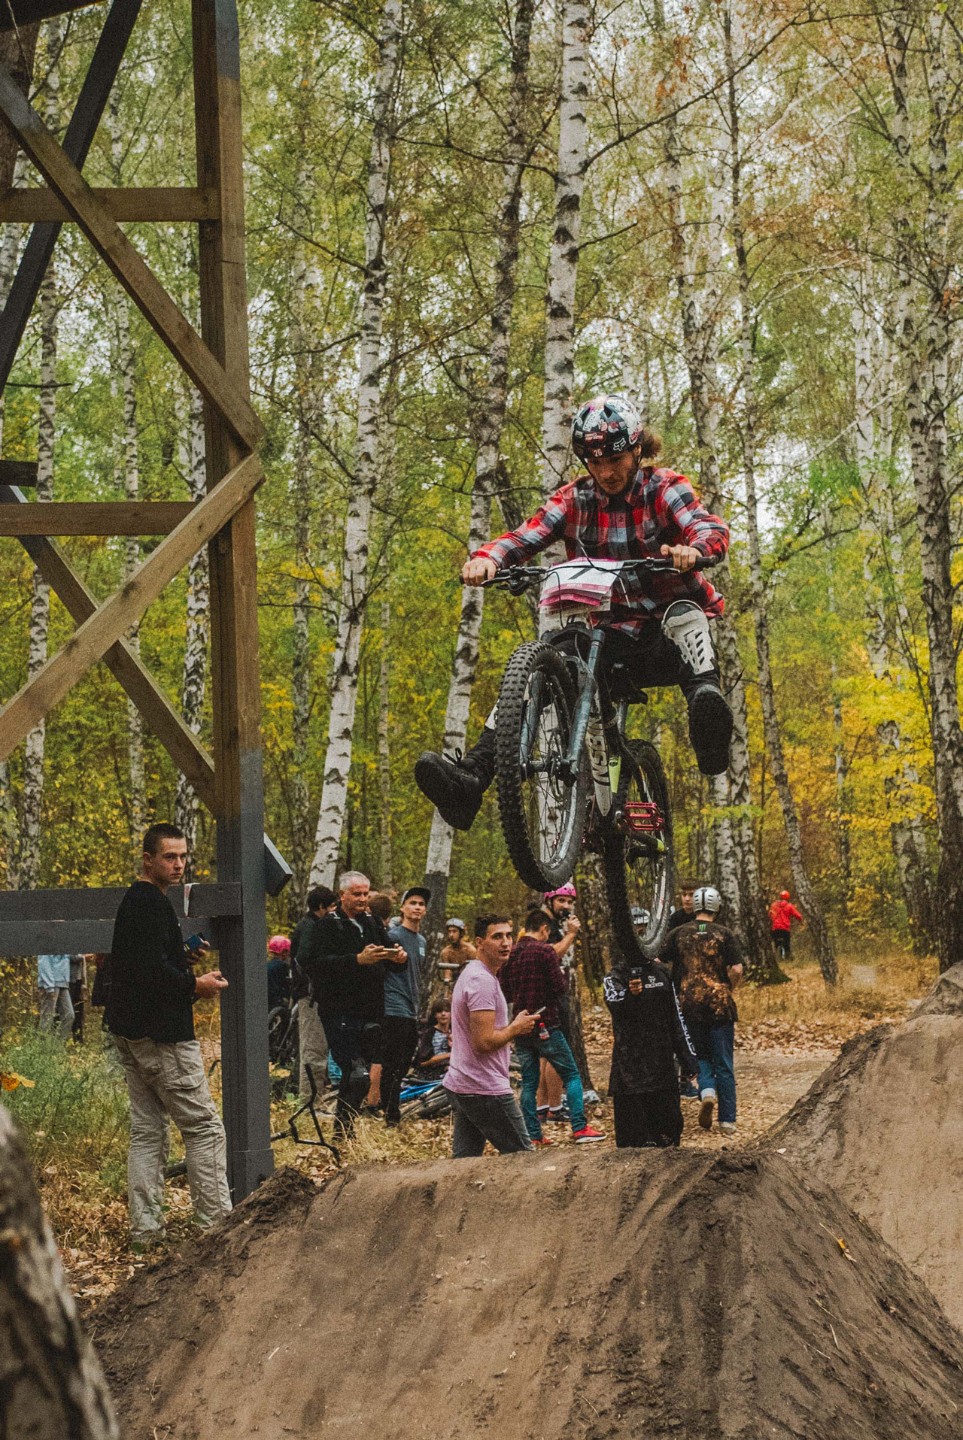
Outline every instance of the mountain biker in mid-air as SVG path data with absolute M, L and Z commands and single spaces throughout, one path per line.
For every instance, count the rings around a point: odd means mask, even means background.
M 592 399 L 577 412 L 572 427 L 572 448 L 589 472 L 562 487 L 521 526 L 480 548 L 464 565 L 461 578 L 466 585 L 484 585 L 501 567 L 522 564 L 554 543 L 563 541 L 568 558 L 619 560 L 671 558 L 674 570 L 643 576 L 624 576 L 605 619 L 607 663 L 622 663 L 632 684 L 642 687 L 678 684 L 687 700 L 690 738 L 701 773 L 711 777 L 727 769 L 733 715 L 721 691 L 707 620 L 723 613 L 724 600 L 694 567 L 700 557 L 723 557 L 728 550 L 729 530 L 724 521 L 705 510 L 684 475 L 648 464 L 659 452 L 661 441 L 644 427 L 636 408 L 623 396 L 605 394 Z M 469 830 L 495 773 L 495 720 L 490 716 L 479 740 L 464 756 L 448 757 L 432 752 L 423 752 L 415 766 L 415 781 L 450 826 Z

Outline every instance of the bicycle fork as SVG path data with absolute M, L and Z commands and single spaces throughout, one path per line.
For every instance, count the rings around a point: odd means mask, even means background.
M 587 748 L 597 809 L 602 816 L 609 815 L 621 778 L 621 754 L 617 736 L 620 725 L 624 725 L 626 705 L 620 706 L 618 712 L 606 721 L 603 717 L 595 678 L 604 635 L 597 629 L 592 636 L 574 714 L 570 743 L 565 762 L 569 777 L 577 777 L 583 745 Z

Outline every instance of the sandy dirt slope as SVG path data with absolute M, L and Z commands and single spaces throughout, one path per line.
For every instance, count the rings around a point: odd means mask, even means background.
M 685 1437 L 804 1437 L 808 1440 L 957 1440 L 963 1408 L 963 1342 L 923 1287 L 856 1217 L 829 1194 L 818 1194 L 778 1155 L 752 1151 L 595 1153 L 567 1148 L 556 1152 L 346 1173 L 318 1193 L 293 1171 L 280 1173 L 187 1256 L 167 1259 L 116 1294 L 95 1320 L 94 1331 L 129 1440 L 364 1436 L 365 1440 L 572 1437 Z
M 782 1147 L 807 1175 L 817 1175 L 873 1226 L 935 1294 L 950 1318 L 963 1329 L 963 964 L 944 974 L 931 994 L 901 1026 L 878 1029 L 849 1043 L 834 1064 L 766 1139 L 771 1146 Z

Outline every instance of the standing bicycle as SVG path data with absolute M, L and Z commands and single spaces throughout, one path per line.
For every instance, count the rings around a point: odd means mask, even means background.
M 471 555 L 461 574 L 466 585 L 485 585 L 516 567 L 516 590 L 528 582 L 518 568 L 554 543 L 563 543 L 569 561 L 596 562 L 579 597 L 577 575 L 566 593 L 559 582 L 556 611 L 559 628 L 537 647 L 567 654 L 565 682 L 548 659 L 543 668 L 555 670 L 558 707 L 564 729 L 581 671 L 591 664 L 593 684 L 604 684 L 613 713 L 628 701 L 642 699 L 641 687 L 678 685 L 687 700 L 690 738 L 701 773 L 710 776 L 726 771 L 733 716 L 721 691 L 708 622 L 723 612 L 723 599 L 699 572 L 708 563 L 718 563 L 728 551 L 728 525 L 703 507 L 684 475 L 650 465 L 661 445 L 646 428 L 632 405 L 620 395 L 594 398 L 578 412 L 573 423 L 573 449 L 589 473 L 560 488 L 528 521 Z M 415 779 L 446 822 L 459 829 L 469 829 L 496 772 L 496 733 L 494 712 L 477 742 L 463 757 L 424 753 L 415 766 Z M 582 838 L 577 803 L 569 836 L 556 845 L 555 864 L 530 867 L 526 880 L 537 871 L 548 890 L 569 877 Z M 562 775 L 566 763 L 557 756 L 533 761 L 570 796 L 577 777 Z M 641 782 L 635 806 L 658 803 L 641 797 L 661 782 L 660 774 Z M 559 797 L 542 796 L 547 818 L 555 824 Z M 644 811 L 631 811 L 641 845 Z M 612 566 L 607 596 L 597 578 Z M 543 737 L 550 751 L 559 752 L 559 738 Z M 654 754 L 651 745 L 638 753 L 648 762 Z

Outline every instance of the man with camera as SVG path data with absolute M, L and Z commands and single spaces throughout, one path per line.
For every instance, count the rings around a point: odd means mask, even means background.
M 369 1066 L 377 1052 L 384 1009 L 385 966 L 408 964 L 408 957 L 403 947 L 390 944 L 382 921 L 369 912 L 370 881 L 361 872 L 349 871 L 340 876 L 338 904 L 317 922 L 309 955 L 299 951 L 298 964 L 306 973 L 332 1056 L 341 1073 L 335 1119 L 335 1135 L 349 1136 L 369 1087 Z
M 169 1143 L 169 1120 L 173 1120 L 183 1137 L 190 1190 L 197 1224 L 205 1230 L 229 1213 L 232 1207 L 227 1177 L 225 1131 L 212 1099 L 193 1022 L 193 1005 L 197 999 L 213 997 L 229 984 L 217 969 L 195 979 L 192 964 L 210 947 L 201 940 L 188 952 L 176 913 L 166 891 L 182 881 L 189 849 L 182 830 L 168 823 L 151 825 L 143 838 L 142 872 L 123 897 L 115 922 L 111 954 L 108 961 L 109 985 L 105 1019 L 125 1074 L 130 1099 L 131 1133 L 128 1161 L 128 1195 L 132 1244 L 138 1251 L 160 1243 L 164 1234 L 164 1175 Z

